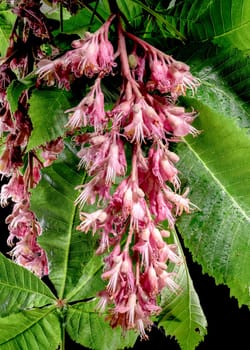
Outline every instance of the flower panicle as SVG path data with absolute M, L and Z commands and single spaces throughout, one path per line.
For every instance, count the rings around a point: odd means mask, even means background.
M 73 49 L 53 61 L 42 61 L 37 71 L 39 83 L 44 82 L 48 85 L 56 84 L 60 87 L 70 89 L 72 81 L 83 76 L 96 79 L 86 96 L 75 107 L 68 109 L 69 119 L 65 126 L 78 146 L 79 169 L 84 168 L 88 176 L 88 182 L 75 188 L 80 192 L 74 203 L 80 207 L 80 222 L 76 229 L 86 234 L 90 232 L 94 235 L 98 235 L 99 241 L 96 253 L 105 255 L 103 277 L 107 287 L 99 293 L 98 310 L 103 311 L 108 309 L 108 319 L 112 327 L 120 326 L 125 331 L 131 329 L 137 330 L 143 338 L 147 339 L 147 331 L 152 325 L 151 316 L 159 313 L 161 309 L 157 304 L 157 296 L 165 287 L 174 293 L 179 293 L 178 275 L 168 270 L 168 264 L 182 264 L 176 244 L 168 243 L 168 239 L 175 224 L 176 218 L 185 212 L 189 213 L 196 207 L 187 199 L 188 191 L 181 194 L 181 184 L 177 167 L 179 157 L 170 148 L 172 143 L 182 141 L 183 137 L 189 134 L 196 136 L 199 132 L 191 125 L 196 116 L 194 111 L 188 111 L 176 104 L 177 98 L 188 90 L 194 93 L 199 85 L 199 80 L 192 76 L 189 66 L 160 51 L 134 35 L 124 31 L 118 18 L 118 45 L 116 54 L 108 38 L 109 28 L 114 16 L 109 19 L 96 33 L 85 33 L 84 38 L 72 42 Z M 102 90 L 102 79 L 107 75 L 112 76 L 114 67 L 121 77 L 120 96 L 110 110 L 105 110 L 105 96 Z M 133 42 L 131 54 L 127 53 L 127 39 Z M 85 209 L 85 205 L 97 205 L 97 209 L 91 212 Z M 166 228 L 162 228 L 163 221 Z

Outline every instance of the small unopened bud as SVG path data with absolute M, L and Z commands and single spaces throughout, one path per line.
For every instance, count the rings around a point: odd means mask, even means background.
M 167 238 L 170 237 L 170 232 L 166 230 L 162 230 L 160 231 L 162 236 L 163 237 Z
M 128 60 L 130 68 L 133 69 L 137 67 L 138 63 L 137 57 L 133 54 L 131 54 L 128 56 Z

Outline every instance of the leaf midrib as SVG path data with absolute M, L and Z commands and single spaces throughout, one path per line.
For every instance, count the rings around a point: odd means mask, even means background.
M 40 295 L 49 299 L 52 301 L 54 300 L 54 295 L 50 296 L 42 293 L 43 292 L 35 291 L 35 290 L 22 287 L 17 286 L 12 284 L 2 282 L 1 280 L 0 282 L 0 286 L 1 286 L 12 289 L 16 289 L 23 292 L 30 294 Z
M 67 276 L 67 271 L 69 259 L 70 250 L 72 238 L 72 232 L 74 228 L 75 216 L 76 218 L 77 212 L 77 206 L 73 205 L 73 209 L 71 214 L 69 222 L 70 222 L 69 228 L 67 232 L 68 236 L 69 236 L 68 243 L 66 250 L 65 249 L 64 270 L 63 277 L 61 287 L 61 291 L 59 294 L 59 298 L 63 298 L 64 295 L 65 297 L 65 291 Z M 84 180 L 86 177 L 85 173 L 83 173 L 81 183 L 84 183 Z
M 189 149 L 201 163 L 205 169 L 215 182 L 222 190 L 225 194 L 226 193 L 230 200 L 237 209 L 238 207 L 238 209 L 244 218 L 248 221 L 250 221 L 250 218 L 245 211 L 232 195 L 229 192 L 222 183 L 214 174 L 191 145 L 186 139 L 183 139 L 183 141 L 187 146 Z
M 213 40 L 219 38 L 229 35 L 235 32 L 236 32 L 249 24 L 250 24 L 250 20 L 247 21 L 237 26 L 220 34 L 214 36 L 213 39 Z

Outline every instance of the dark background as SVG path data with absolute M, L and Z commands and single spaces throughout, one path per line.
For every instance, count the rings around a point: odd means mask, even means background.
M 202 274 L 200 266 L 192 261 L 191 254 L 184 248 L 185 254 L 194 286 L 199 296 L 202 307 L 207 318 L 208 326 L 208 332 L 204 341 L 195 349 L 200 350 L 224 350 L 229 349 L 242 350 L 246 350 L 250 349 L 250 312 L 246 306 L 239 308 L 236 298 L 230 298 L 230 293 L 228 288 L 223 285 L 216 286 L 213 278 Z M 158 350 L 181 350 L 174 338 L 166 337 L 163 330 L 159 329 L 155 326 L 150 332 L 148 341 L 142 341 L 138 339 L 133 349 L 138 350 L 149 350 L 153 349 Z M 8 236 L 8 232 L 5 223 L 5 219 L 10 211 L 10 207 L 0 208 L 0 228 L 1 236 L 0 251 L 5 253 L 11 249 L 6 246 L 6 240 Z M 84 350 L 85 348 L 74 343 L 68 338 L 66 341 L 66 349 Z

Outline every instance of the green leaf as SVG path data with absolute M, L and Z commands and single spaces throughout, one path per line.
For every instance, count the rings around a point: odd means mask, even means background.
M 0 316 L 4 316 L 8 314 L 29 308 L 36 307 L 40 307 L 54 302 L 55 298 L 53 294 L 47 286 L 40 279 L 23 267 L 19 266 L 0 254 Z
M 35 309 L 27 311 L 23 311 L 19 313 L 10 315 L 0 319 L 0 346 L 1 350 L 11 350 L 15 349 L 30 350 L 56 350 L 61 342 L 61 332 L 58 314 L 56 314 L 55 306 L 50 308 L 40 309 Z
M 12 28 L 14 24 L 16 17 L 10 10 L 0 10 L 0 56 L 5 56 L 7 48 L 8 48 L 9 44 L 9 37 L 11 33 Z
M 77 208 L 73 203 L 79 193 L 74 189 L 77 185 L 82 184 L 85 178 L 85 174 L 76 170 L 78 159 L 74 154 L 75 150 L 71 149 L 68 144 L 58 160 L 51 166 L 43 170 L 43 178 L 32 194 L 32 207 L 43 227 L 43 233 L 39 239 L 39 243 L 46 251 L 49 261 L 50 279 L 54 284 L 60 298 L 65 298 L 70 292 L 71 296 L 71 300 L 76 300 L 74 296 L 85 298 L 94 297 L 100 286 L 97 270 L 101 270 L 102 264 L 100 257 L 95 255 L 95 249 L 96 239 L 88 234 L 84 234 L 76 230 L 76 227 L 79 222 L 79 213 Z M 79 282 L 83 289 L 77 290 L 75 294 L 73 289 L 81 277 L 83 279 Z
M 221 46 L 226 47 L 236 48 L 246 53 L 249 53 L 250 47 L 250 2 L 247 0 L 209 0 L 187 0 L 172 8 L 169 12 L 170 16 L 166 18 L 172 21 L 172 24 L 177 26 L 180 32 L 187 35 L 192 41 L 205 41 L 209 40 Z
M 207 322 L 200 304 L 198 296 L 193 286 L 192 280 L 190 276 L 183 252 L 180 245 L 176 232 L 172 231 L 175 237 L 175 242 L 178 246 L 179 254 L 183 259 L 183 263 L 178 266 L 176 264 L 172 272 L 177 273 L 173 280 L 180 286 L 180 292 L 175 294 L 167 288 L 164 289 L 161 294 L 161 303 L 162 311 L 158 318 L 160 321 L 158 326 L 163 326 L 167 335 L 174 336 L 180 345 L 182 350 L 192 350 L 196 348 L 199 343 L 203 340 L 206 333 Z
M 104 289 L 105 287 L 103 280 L 101 278 L 102 267 L 103 265 L 102 257 L 98 256 L 94 256 L 88 261 L 87 261 L 85 265 L 81 271 L 81 276 L 75 286 L 71 289 L 68 288 L 66 296 L 68 302 L 72 302 L 90 298 L 91 297 L 95 297 L 96 293 Z
M 71 94 L 63 90 L 59 90 L 55 89 L 38 90 L 34 90 L 31 97 L 29 102 L 30 104 L 29 115 L 32 121 L 33 129 L 28 145 L 28 151 L 38 146 L 64 135 L 65 130 L 64 127 L 67 121 L 67 114 L 65 114 L 65 110 L 69 109 L 71 107 L 69 101 Z
M 172 36 L 183 41 L 185 40 L 185 36 L 180 32 L 176 29 L 177 28 L 170 23 L 166 18 L 164 14 L 154 10 L 150 6 L 146 6 L 142 1 L 138 0 L 131 1 L 131 4 L 128 4 L 128 1 L 123 1 L 119 0 L 118 4 L 121 3 L 126 8 L 127 8 L 127 18 L 131 17 L 134 18 L 132 16 L 128 16 L 130 13 L 135 16 L 135 11 L 132 12 L 133 8 L 136 8 L 137 11 L 141 11 L 141 9 L 143 9 L 149 14 L 150 14 L 157 23 L 160 29 L 162 30 L 164 25 L 165 30 L 169 32 Z M 136 2 L 137 6 L 134 4 Z M 139 14 L 137 14 L 138 18 Z M 141 17 L 141 12 L 140 15 Z M 140 22 L 141 24 L 141 19 Z
M 77 34 L 81 37 L 83 36 L 85 32 L 91 30 L 91 32 L 93 32 L 97 30 L 103 23 L 96 15 L 92 20 L 92 11 L 88 8 L 84 8 L 77 12 L 77 14 L 72 16 L 68 19 L 63 22 L 63 32 L 67 34 Z M 108 13 L 105 19 L 107 19 L 109 14 Z
M 186 245 L 191 251 L 194 259 L 202 265 L 204 271 L 215 277 L 216 283 L 224 283 L 228 285 L 232 295 L 236 297 L 240 304 L 250 304 L 249 288 L 250 274 L 249 266 L 250 262 L 249 220 L 250 206 L 250 198 L 248 194 L 250 190 L 250 155 L 249 151 L 250 145 L 250 139 L 245 130 L 238 126 L 235 119 L 228 116 L 234 113 L 234 109 L 224 116 L 221 102 L 217 96 L 217 90 L 207 95 L 204 101 L 202 97 L 202 92 L 205 86 L 200 88 L 199 99 L 186 98 L 186 102 L 199 112 L 199 116 L 196 122 L 196 127 L 203 132 L 197 138 L 187 137 L 184 143 L 178 146 L 178 152 L 181 158 L 180 168 L 187 186 L 191 187 L 191 201 L 201 209 L 191 215 L 185 216 L 180 220 L 178 225 L 181 231 Z M 227 91 L 224 87 L 224 97 L 223 102 L 230 106 L 230 93 L 227 97 Z
M 120 328 L 112 329 L 102 315 L 95 311 L 96 301 L 85 303 L 80 303 L 69 307 L 66 320 L 66 329 L 72 339 L 84 346 L 96 350 L 113 350 L 122 349 L 126 347 L 132 347 L 134 344 L 138 335 L 134 331 L 129 331 L 124 337 Z
M 14 113 L 18 108 L 18 102 L 19 98 L 24 90 L 28 89 L 34 85 L 34 80 L 25 78 L 27 79 L 19 80 L 13 80 L 7 89 L 7 98 L 10 105 L 11 112 Z
M 250 71 L 249 58 L 245 57 L 239 50 L 230 48 L 224 49 L 210 44 L 204 45 L 201 47 L 197 45 L 191 45 L 181 52 L 179 58 L 190 64 L 192 73 L 200 78 L 202 83 L 196 95 L 197 99 L 201 99 L 212 107 L 219 101 L 221 112 L 225 115 L 230 116 L 239 120 L 242 127 L 249 127 L 249 111 L 250 113 L 249 102 L 250 78 Z M 214 96 L 218 100 L 214 101 Z
M 118 6 L 122 13 L 126 18 L 130 25 L 132 25 L 134 29 L 138 28 L 142 22 L 143 18 L 142 16 L 142 12 L 143 6 L 139 5 L 136 1 L 129 0 L 129 1 L 122 0 L 118 0 L 117 3 Z

